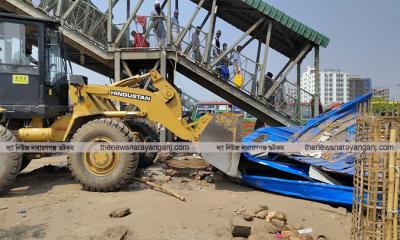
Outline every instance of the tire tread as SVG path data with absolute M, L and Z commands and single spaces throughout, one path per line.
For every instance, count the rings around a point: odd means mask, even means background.
M 74 179 L 80 183 L 83 188 L 88 191 L 99 192 L 110 192 L 115 191 L 119 189 L 130 182 L 138 166 L 138 157 L 134 153 L 130 153 L 128 160 L 128 166 L 123 172 L 121 176 L 112 183 L 107 186 L 91 186 L 86 183 L 79 175 L 75 173 L 71 164 L 73 160 L 71 154 L 68 154 L 67 160 L 69 168 Z M 108 118 L 99 118 L 101 119 L 96 119 L 89 122 L 80 127 L 74 135 L 72 141 L 75 139 L 78 139 L 83 135 L 95 128 L 96 125 L 102 124 L 115 129 L 117 132 L 122 133 L 128 143 L 134 139 L 134 134 L 130 131 L 126 125 L 119 121 Z
M 20 153 L 10 153 L 4 155 L 8 155 L 10 159 L 0 159 L 0 161 L 5 161 L 1 163 L 0 164 L 1 167 L 4 164 L 7 169 L 5 176 L 2 177 L 4 178 L 0 178 L 0 193 L 3 193 L 7 191 L 10 187 L 14 181 L 19 172 L 20 168 L 21 168 L 22 156 Z M 14 136 L 12 132 L 2 125 L 0 125 L 0 142 L 17 142 L 17 140 L 15 136 Z

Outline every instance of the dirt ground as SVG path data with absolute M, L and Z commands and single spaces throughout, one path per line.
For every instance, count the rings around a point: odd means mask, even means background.
M 0 199 L 0 239 L 108 239 L 120 239 L 127 232 L 124 239 L 147 240 L 165 240 L 169 239 L 196 240 L 232 239 L 231 230 L 231 220 L 234 215 L 235 210 L 243 208 L 249 209 L 262 205 L 266 205 L 271 209 L 284 212 L 287 216 L 289 224 L 298 225 L 313 229 L 313 235 L 325 235 L 328 239 L 335 240 L 349 239 L 351 224 L 351 214 L 339 209 L 318 203 L 281 196 L 257 190 L 222 180 L 211 184 L 204 181 L 191 179 L 189 181 L 174 177 L 170 182 L 163 185 L 185 197 L 187 201 L 183 202 L 175 198 L 148 188 L 144 184 L 133 183 L 126 189 L 119 192 L 105 193 L 94 193 L 81 190 L 80 185 L 73 181 L 66 168 L 42 168 L 48 164 L 59 166 L 65 166 L 66 158 L 62 156 L 33 161 L 23 173 L 18 177 L 14 187 L 10 193 Z M 116 208 L 130 207 L 132 214 L 123 218 L 110 218 L 108 214 Z M 258 239 L 274 239 L 274 236 L 265 232 L 258 235 Z M 257 224 L 261 226 L 265 225 L 265 220 L 256 219 Z

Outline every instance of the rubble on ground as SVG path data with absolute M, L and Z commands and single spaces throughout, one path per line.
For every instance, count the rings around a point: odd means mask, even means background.
M 246 237 L 250 236 L 251 230 L 251 226 L 248 222 L 237 216 L 233 218 L 232 219 L 231 228 L 232 236 L 235 237 L 243 237 L 248 238 Z
M 183 178 L 179 181 L 183 183 L 189 181 L 186 179 L 192 179 L 200 181 L 204 181 L 210 183 L 214 182 L 213 173 L 211 170 L 210 165 L 204 160 L 192 155 L 186 156 L 172 156 L 168 157 L 168 158 L 164 156 L 161 158 L 151 166 L 147 168 L 139 170 L 139 176 L 148 181 L 153 182 L 160 185 L 170 182 L 174 178 Z
M 287 215 L 281 211 L 270 210 L 267 205 L 260 205 L 255 207 L 247 209 L 243 207 L 234 210 L 234 216 L 231 220 L 231 232 L 233 239 L 249 239 L 253 240 L 264 239 L 308 240 L 316 239 L 317 235 L 313 236 L 312 229 L 297 225 L 289 225 Z M 212 172 L 210 167 L 205 161 L 194 156 L 189 155 L 174 157 L 158 161 L 153 165 L 145 169 L 140 169 L 139 176 L 148 181 L 161 185 L 171 182 L 178 182 L 184 184 L 195 181 L 208 185 L 218 179 L 219 175 Z
M 130 234 L 129 228 L 127 227 L 121 226 L 118 226 L 114 227 L 108 228 L 100 239 L 105 240 L 123 240 L 127 239 Z
M 114 210 L 108 215 L 112 218 L 122 218 L 127 216 L 131 214 L 130 208 L 122 208 Z
M 287 217 L 285 213 L 281 211 L 270 210 L 266 205 L 261 205 L 250 210 L 242 207 L 233 211 L 234 215 L 231 221 L 231 231 L 233 239 L 238 239 L 261 240 L 266 239 L 303 240 L 312 240 L 324 237 L 321 239 L 326 239 L 326 237 L 322 235 L 314 235 L 313 228 L 308 228 L 298 224 L 290 225 Z
M 263 210 L 259 211 L 256 215 L 257 218 L 261 219 L 265 219 L 268 214 L 268 210 Z

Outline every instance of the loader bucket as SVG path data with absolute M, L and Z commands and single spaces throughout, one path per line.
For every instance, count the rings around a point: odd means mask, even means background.
M 223 142 L 241 142 L 241 133 L 242 131 L 240 122 L 243 117 L 242 114 L 233 113 L 229 112 L 224 113 L 219 113 L 214 115 L 212 120 L 207 126 L 201 135 L 200 139 L 200 143 L 205 143 L 212 142 L 216 144 Z M 210 164 L 228 175 L 234 177 L 238 177 L 238 168 L 240 157 L 240 152 L 231 152 L 227 151 L 221 152 L 207 152 L 207 149 L 201 149 L 201 154 L 204 159 Z

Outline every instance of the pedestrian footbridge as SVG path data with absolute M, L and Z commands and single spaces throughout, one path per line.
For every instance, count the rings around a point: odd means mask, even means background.
M 112 10 L 120 0 L 108 0 L 108 10 L 102 12 L 94 3 L 98 1 L 80 0 L 1 0 L 0 9 L 4 11 L 42 18 L 55 19 L 60 21 L 69 59 L 73 62 L 118 81 L 123 78 L 147 69 L 158 68 L 167 79 L 173 83 L 177 72 L 270 125 L 287 126 L 299 124 L 302 117 L 300 109 L 302 95 L 306 95 L 317 100 L 319 89 L 315 89 L 316 94 L 307 92 L 300 88 L 300 66 L 303 59 L 313 50 L 315 54 L 316 79 L 319 80 L 319 47 L 327 47 L 329 42 L 328 38 L 261 0 L 191 0 L 196 6 L 188 19 L 180 19 L 179 35 L 175 36 L 171 33 L 173 12 L 183 1 L 164 0 L 161 5 L 165 15 L 164 20 L 166 28 L 166 47 L 156 48 L 154 43 L 153 24 L 148 15 L 142 9 L 149 1 L 139 0 L 125 0 L 130 17 L 122 23 L 116 23 L 114 17 L 117 13 Z M 217 68 L 222 59 L 230 59 L 238 44 L 245 48 L 254 41 L 258 45 L 256 57 L 251 58 L 241 53 L 240 69 L 244 79 L 243 85 L 238 87 L 233 84 L 233 74 L 227 79 L 222 79 Z M 216 20 L 227 22 L 241 31 L 232 44 L 218 56 L 212 56 L 211 52 Z M 264 77 L 268 69 L 268 53 L 271 48 L 287 58 L 287 63 L 274 79 L 274 84 L 268 89 L 264 88 Z M 188 48 L 192 34 L 195 30 L 193 20 L 199 18 L 199 11 L 206 11 L 207 15 L 202 21 L 199 32 L 201 59 L 192 59 L 193 48 Z M 129 42 L 129 29 L 138 24 L 146 26 L 143 36 L 151 43 L 149 48 L 132 48 Z M 295 83 L 288 81 L 287 76 L 292 69 L 297 69 L 298 73 Z M 274 95 L 275 102 L 268 101 Z

